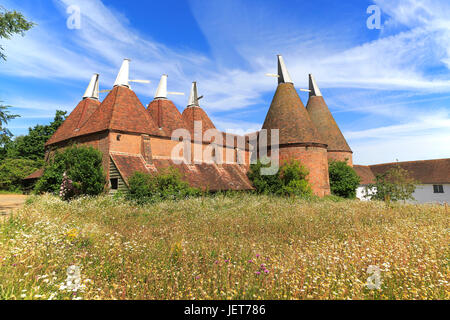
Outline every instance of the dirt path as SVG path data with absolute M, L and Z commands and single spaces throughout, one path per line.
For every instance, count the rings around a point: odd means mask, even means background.
M 20 208 L 25 202 L 28 196 L 22 195 L 17 195 L 11 194 L 13 195 L 0 195 L 0 219 L 11 213 L 14 209 Z

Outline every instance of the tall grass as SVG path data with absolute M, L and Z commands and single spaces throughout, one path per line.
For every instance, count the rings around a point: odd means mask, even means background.
M 449 215 L 445 207 L 428 205 L 407 205 L 389 208 L 378 202 L 300 200 L 239 194 L 165 202 L 149 206 L 135 206 L 118 198 L 103 197 L 79 199 L 68 203 L 51 196 L 34 197 L 18 212 L 0 224 L 0 299 L 7 299 L 449 299 Z M 76 292 L 64 289 L 67 268 L 72 265 L 80 266 L 83 286 Z M 371 290 L 366 287 L 368 276 L 367 270 L 370 265 L 380 267 L 382 283 L 380 289 Z

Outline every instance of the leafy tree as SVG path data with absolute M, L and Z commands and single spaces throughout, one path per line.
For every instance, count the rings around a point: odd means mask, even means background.
M 35 160 L 43 159 L 45 154 L 45 144 L 65 120 L 67 112 L 59 110 L 57 110 L 53 121 L 48 125 L 37 125 L 33 128 L 29 128 L 29 131 L 27 135 L 17 137 L 12 143 L 6 143 L 4 148 L 6 149 L 4 157 L 11 158 L 21 158 Z
M 30 30 L 35 24 L 27 20 L 21 13 L 14 10 L 13 11 L 9 11 L 2 6 L 0 6 L 0 39 L 10 39 L 12 35 L 19 34 L 24 36 L 24 32 Z M 4 52 L 4 47 L 0 44 L 0 58 L 6 61 L 6 55 L 2 52 Z
M 15 118 L 19 117 L 19 115 L 9 114 L 11 113 L 7 110 L 12 106 L 8 106 L 0 105 L 0 147 L 2 147 L 9 143 L 11 141 L 12 133 L 6 128 L 6 124 L 8 124 L 9 120 L 15 119 Z M 0 155 L 1 157 L 1 153 L 0 151 Z
M 348 165 L 345 161 L 331 161 L 329 164 L 329 170 L 330 186 L 332 194 L 340 197 L 353 199 L 356 198 L 356 190 L 360 183 L 360 178 L 352 167 Z
M 176 168 L 170 168 L 154 176 L 148 173 L 136 172 L 129 178 L 129 189 L 126 198 L 129 200 L 133 200 L 140 204 L 151 203 L 166 200 L 172 200 L 183 199 L 189 197 L 199 196 L 201 194 L 200 190 L 190 187 L 188 183 L 182 180 L 182 175 Z
M 388 203 L 391 201 L 398 201 L 415 200 L 412 195 L 415 191 L 418 182 L 411 177 L 408 171 L 402 168 L 398 165 L 395 166 L 384 173 L 376 176 L 376 182 L 366 187 L 367 190 L 376 190 L 375 194 L 371 195 L 371 199 L 385 201 Z
M 45 167 L 43 175 L 36 185 L 35 190 L 36 193 L 42 193 L 46 192 L 59 194 L 63 178 L 65 172 L 68 178 L 72 181 L 73 186 L 76 191 L 74 195 L 91 195 L 93 196 L 101 194 L 104 190 L 106 181 L 102 166 L 102 153 L 92 147 L 78 146 L 75 145 L 62 151 L 58 151 L 50 160 Z
M 294 195 L 303 196 L 312 194 L 312 190 L 307 178 L 309 172 L 307 168 L 302 165 L 300 161 L 292 160 L 283 164 L 278 172 L 274 175 L 261 175 L 261 169 L 270 166 L 270 164 L 264 165 L 259 159 L 256 164 L 252 164 L 248 176 L 252 182 L 258 194 L 289 195 Z
M 262 164 L 269 161 L 262 161 L 258 160 L 255 164 L 251 164 L 250 169 L 247 174 L 250 181 L 252 182 L 253 186 L 258 194 L 276 194 L 282 189 L 283 185 L 281 180 L 279 176 L 279 171 L 273 175 L 261 175 L 261 168 L 269 168 L 271 164 Z
M 22 190 L 22 180 L 29 175 L 37 170 L 42 167 L 44 161 L 37 161 L 25 159 L 6 159 L 0 163 L 0 190 L 13 191 L 17 191 Z

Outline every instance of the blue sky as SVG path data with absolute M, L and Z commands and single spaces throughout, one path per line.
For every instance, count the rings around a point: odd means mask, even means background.
M 151 101 L 162 73 L 169 74 L 169 91 L 183 91 L 187 96 L 171 96 L 181 112 L 186 105 L 191 82 L 197 80 L 200 93 L 206 97 L 200 102 L 219 129 L 237 133 L 252 132 L 261 128 L 276 87 L 276 79 L 265 77 L 265 73 L 276 73 L 276 54 L 282 54 L 297 88 L 307 88 L 308 73 L 313 73 L 330 108 L 354 152 L 355 163 L 366 164 L 450 157 L 450 4 L 444 0 L 378 0 L 374 1 L 354 0 L 285 0 L 281 1 L 245 0 L 138 1 L 100 0 L 7 0 L 2 2 L 6 8 L 19 10 L 39 25 L 23 36 L 4 43 L 9 61 L 0 63 L 0 98 L 22 117 L 10 122 L 9 128 L 16 135 L 27 133 L 27 127 L 50 122 L 57 109 L 71 111 L 81 99 L 92 73 L 100 72 L 100 89 L 111 89 L 123 58 L 131 58 L 131 79 L 151 79 L 151 84 L 134 84 L 133 89 L 145 105 Z M 367 29 L 367 8 L 374 4 L 380 8 L 382 29 Z M 67 29 L 67 8 L 75 4 L 81 9 L 81 29 Z M 307 94 L 300 93 L 303 103 L 307 103 Z

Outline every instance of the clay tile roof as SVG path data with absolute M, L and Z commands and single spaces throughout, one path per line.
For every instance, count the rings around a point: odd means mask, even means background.
M 41 168 L 25 178 L 22 180 L 31 180 L 38 179 L 42 177 L 44 173 L 44 168 Z
M 353 167 L 355 171 L 361 179 L 360 185 L 366 185 L 370 184 L 375 183 L 375 177 L 369 166 L 366 166 L 356 165 Z
M 144 159 L 138 155 L 128 155 L 112 153 L 111 152 L 110 156 L 127 185 L 129 179 L 136 171 L 145 173 L 149 173 L 146 167 Z
M 134 92 L 128 88 L 120 86 L 115 86 L 97 109 L 88 120 L 78 133 L 78 135 L 84 135 L 92 133 L 99 132 L 106 130 L 113 130 L 127 132 L 162 136 L 166 136 L 166 133 L 158 128 L 145 108 L 139 100 Z
M 384 173 L 397 165 L 406 170 L 407 170 L 412 178 L 424 184 L 443 184 L 450 183 L 450 158 L 446 159 L 427 160 L 419 161 L 415 161 L 392 163 L 373 165 L 370 166 L 371 170 L 375 176 Z
M 188 130 L 192 133 L 194 132 L 194 122 L 197 121 L 201 121 L 202 125 L 202 133 L 205 133 L 207 130 L 212 129 L 216 129 L 216 128 L 204 110 L 200 107 L 196 106 L 192 106 L 185 109 L 182 114 L 182 118 L 184 121 L 186 125 Z
M 280 145 L 296 143 L 302 143 L 325 144 L 322 140 L 319 133 L 313 124 L 299 96 L 292 83 L 281 83 L 278 86 L 264 123 L 263 128 L 268 130 L 268 140 L 270 144 L 270 129 L 279 129 L 280 141 L 279 140 Z
M 306 107 L 309 114 L 310 118 L 315 126 L 318 130 L 323 140 L 328 146 L 328 151 L 343 151 L 352 152 L 352 151 L 337 124 L 324 100 L 323 96 L 311 96 Z
M 251 184 L 246 175 L 239 165 L 233 164 L 222 165 L 220 170 L 217 165 L 204 163 L 202 164 L 194 164 L 189 166 L 185 164 L 175 164 L 170 160 L 157 159 L 152 162 L 159 171 L 160 171 L 169 167 L 175 167 L 180 171 L 185 181 L 189 183 L 190 186 L 204 190 L 208 189 L 209 191 L 232 190 L 249 190 L 253 189 Z
M 93 99 L 87 98 L 82 100 L 70 114 L 63 123 L 46 143 L 46 146 L 54 144 L 63 141 L 67 140 L 78 134 L 76 130 L 81 128 L 100 105 L 100 101 Z
M 167 99 L 154 99 L 149 105 L 147 109 L 151 117 L 156 124 L 158 128 L 163 128 L 164 131 L 171 136 L 172 132 L 178 129 L 183 128 L 187 129 L 181 114 L 172 101 Z

